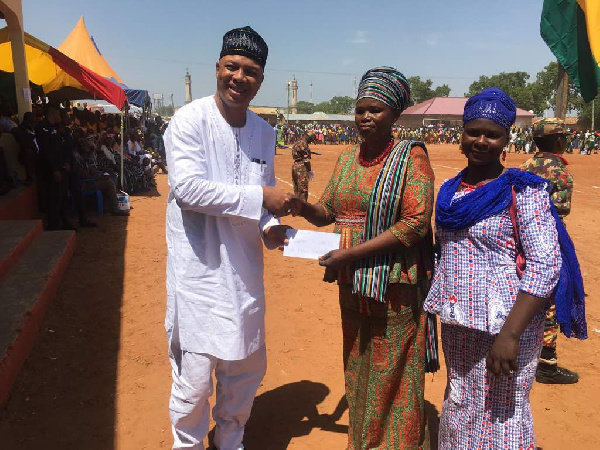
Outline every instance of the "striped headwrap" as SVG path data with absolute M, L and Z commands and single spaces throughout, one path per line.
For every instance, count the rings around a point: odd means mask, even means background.
M 405 76 L 395 68 L 383 66 L 374 68 L 366 72 L 361 79 L 358 89 L 357 101 L 363 98 L 373 98 L 382 102 L 392 108 L 401 112 L 407 107 L 410 101 L 410 86 Z

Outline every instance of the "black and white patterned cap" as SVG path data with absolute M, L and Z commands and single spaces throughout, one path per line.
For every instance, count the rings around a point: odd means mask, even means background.
M 223 37 L 223 43 L 220 58 L 227 55 L 240 55 L 245 56 L 255 61 L 264 69 L 268 54 L 268 46 L 262 37 L 250 27 L 246 27 L 233 29 L 227 32 Z

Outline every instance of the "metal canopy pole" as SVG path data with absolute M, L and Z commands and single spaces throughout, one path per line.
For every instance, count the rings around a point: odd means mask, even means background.
M 124 125 L 124 121 L 125 109 L 122 109 L 121 112 L 121 164 L 120 170 L 121 174 L 120 179 L 120 188 L 124 193 L 124 132 L 125 130 Z

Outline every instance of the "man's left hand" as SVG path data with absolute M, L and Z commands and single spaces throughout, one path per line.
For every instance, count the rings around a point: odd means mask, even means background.
M 265 240 L 269 242 L 273 246 L 277 246 L 278 250 L 283 250 L 283 246 L 289 242 L 286 232 L 288 229 L 292 229 L 292 227 L 285 225 L 275 225 L 273 226 L 267 227 L 263 233 Z

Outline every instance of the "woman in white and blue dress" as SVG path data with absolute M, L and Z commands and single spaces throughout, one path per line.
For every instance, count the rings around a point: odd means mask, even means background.
M 516 115 L 516 107 L 512 99 L 499 89 L 490 88 L 469 99 L 465 107 L 461 149 L 468 161 L 467 168 L 441 186 L 436 205 L 436 236 L 441 248 L 433 284 L 425 303 L 425 309 L 440 316 L 443 349 L 448 373 L 448 380 L 439 431 L 439 449 L 535 449 L 535 438 L 529 398 L 541 349 L 544 313 L 552 298 L 556 297 L 557 310 L 561 309 L 561 327 L 565 334 L 585 338 L 586 334 L 581 275 L 572 244 L 550 201 L 547 181 L 517 169 L 505 169 L 501 162 L 501 155 Z M 517 255 L 525 259 L 524 271 L 517 274 Z

